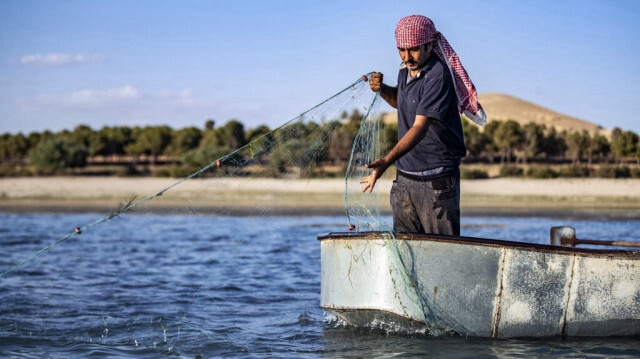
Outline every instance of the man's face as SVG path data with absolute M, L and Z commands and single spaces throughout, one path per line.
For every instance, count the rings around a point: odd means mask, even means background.
M 417 70 L 425 65 L 434 44 L 430 43 L 410 48 L 398 48 L 399 54 L 403 62 L 409 70 L 413 71 Z

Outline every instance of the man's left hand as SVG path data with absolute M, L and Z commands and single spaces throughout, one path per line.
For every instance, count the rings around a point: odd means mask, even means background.
M 389 163 L 383 158 L 379 158 L 374 161 L 365 165 L 365 167 L 373 169 L 373 171 L 370 175 L 366 176 L 361 179 L 360 183 L 365 185 L 362 192 L 367 192 L 367 188 L 370 194 L 373 189 L 378 178 L 380 178 L 389 166 Z

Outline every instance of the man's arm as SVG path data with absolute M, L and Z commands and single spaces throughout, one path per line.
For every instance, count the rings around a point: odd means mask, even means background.
M 385 84 L 381 83 L 380 88 L 380 94 L 383 99 L 392 107 L 397 109 L 397 91 L 398 91 L 397 87 L 392 87 Z
M 391 164 L 408 152 L 418 143 L 424 138 L 431 123 L 432 119 L 422 115 L 417 115 L 414 124 L 387 155 L 383 158 L 379 158 L 372 162 L 364 166 L 373 169 L 373 172 L 368 176 L 363 177 L 360 182 L 361 184 L 365 184 L 363 191 L 364 193 L 368 188 L 370 193 L 374 187 L 376 182 Z

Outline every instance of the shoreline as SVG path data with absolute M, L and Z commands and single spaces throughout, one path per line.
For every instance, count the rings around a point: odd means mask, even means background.
M 461 217 L 514 217 L 553 218 L 571 220 L 601 220 L 605 221 L 618 220 L 640 220 L 640 212 L 636 209 L 616 209 L 605 211 L 599 209 L 543 208 L 510 208 L 477 207 L 473 208 L 461 208 Z M 266 217 L 324 216 L 345 216 L 344 207 L 340 208 L 317 207 L 271 208 L 266 212 L 248 208 L 230 207 L 202 207 L 192 208 L 187 212 L 175 209 L 175 207 L 156 206 L 145 208 L 141 210 L 134 210 L 122 215 L 199 215 L 241 217 L 261 216 Z M 57 203 L 50 203 L 41 205 L 20 204 L 13 206 L 0 205 L 0 214 L 45 214 L 49 213 L 68 214 L 93 214 L 105 216 L 113 213 L 113 208 L 96 205 L 73 205 Z M 380 215 L 391 216 L 391 210 L 381 210 Z
M 640 219 L 640 179 L 549 179 L 539 180 L 508 178 L 461 181 L 461 210 L 463 216 L 496 215 L 502 216 L 561 217 L 599 219 Z M 136 207 L 133 213 L 147 213 L 168 214 L 191 213 L 238 216 L 344 215 L 344 179 L 299 179 L 214 178 L 187 181 L 165 191 L 160 195 Z M 179 180 L 168 178 L 69 177 L 0 178 L 0 213 L 112 213 L 132 199 L 134 203 L 164 190 Z M 375 190 L 382 215 L 390 214 L 389 193 L 392 181 L 383 177 L 376 186 Z M 352 189 L 357 194 L 358 186 Z

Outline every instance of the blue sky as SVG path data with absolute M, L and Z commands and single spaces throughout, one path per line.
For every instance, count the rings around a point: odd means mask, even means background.
M 106 125 L 167 125 L 177 128 L 194 125 L 200 127 L 211 117 L 219 125 L 234 117 L 250 128 L 263 123 L 273 127 L 290 119 L 345 87 L 363 73 L 375 70 L 385 73 L 386 82 L 394 86 L 400 61 L 395 48 L 394 31 L 398 19 L 409 14 L 422 14 L 430 17 L 458 53 L 479 92 L 506 93 L 568 115 L 594 122 L 608 128 L 618 127 L 640 133 L 640 104 L 635 86 L 640 80 L 640 1 L 459 1 L 266 1 L 141 1 L 60 1 L 0 0 L 0 133 L 71 129 L 82 123 L 98 129 Z

